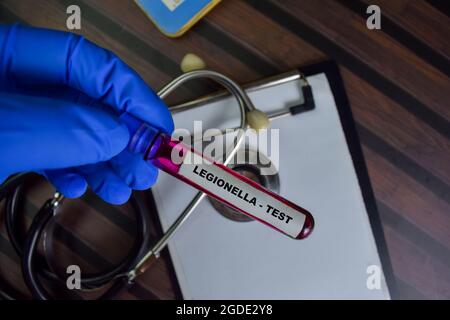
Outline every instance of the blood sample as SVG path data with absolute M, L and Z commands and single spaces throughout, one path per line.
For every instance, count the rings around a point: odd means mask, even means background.
M 242 213 L 275 229 L 295 239 L 304 239 L 312 232 L 314 225 L 314 220 L 311 214 L 305 209 L 268 190 L 259 184 L 221 164 L 207 158 L 203 157 L 201 153 L 142 122 L 125 112 L 120 118 L 127 124 L 130 131 L 131 137 L 128 148 L 131 152 L 142 154 L 145 160 L 171 175 Z

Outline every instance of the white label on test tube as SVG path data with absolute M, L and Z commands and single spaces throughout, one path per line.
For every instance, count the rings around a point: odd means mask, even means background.
M 207 161 L 207 160 L 194 152 L 188 151 L 185 156 L 178 173 L 227 203 L 258 219 L 263 221 L 290 236 L 296 238 L 300 233 L 304 225 L 305 219 L 305 215 L 301 213 L 277 199 L 270 194 L 256 188 L 224 170 L 219 166 Z

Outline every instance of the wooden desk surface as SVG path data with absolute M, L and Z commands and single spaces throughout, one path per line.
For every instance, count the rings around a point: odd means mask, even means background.
M 0 4 L 0 22 L 20 22 L 34 26 L 65 30 L 66 9 L 69 4 L 80 4 L 82 17 L 81 35 L 115 52 L 136 70 L 152 88 L 156 89 L 181 73 L 178 65 L 185 54 L 191 52 L 201 56 L 210 68 L 245 83 L 326 59 L 336 59 L 342 73 L 359 134 L 381 218 L 400 298 L 450 299 L 450 80 L 450 43 L 448 39 L 450 28 L 448 5 L 444 1 L 368 0 L 347 1 L 317 0 L 257 1 L 225 0 L 186 34 L 178 39 L 170 39 L 159 33 L 133 1 L 115 0 L 68 1 L 64 0 L 35 1 L 31 0 L 3 0 Z M 65 215 L 58 228 L 56 245 L 62 257 L 76 260 L 89 270 L 106 268 L 124 256 L 132 241 L 133 229 L 132 218 L 126 206 L 115 208 L 107 207 L 91 194 L 81 201 L 68 203 L 79 215 Z M 170 299 L 179 296 L 167 255 L 122 298 Z M 0 275 L 21 284 L 18 260 L 8 243 L 2 228 L 0 234 Z M 378 4 L 382 11 L 381 30 L 371 31 L 366 28 L 365 11 L 367 4 Z M 51 187 L 39 181 L 44 186 L 32 192 L 25 204 L 25 210 L 31 214 L 50 193 Z M 212 89 L 207 85 L 201 84 L 183 89 L 182 98 L 195 97 Z

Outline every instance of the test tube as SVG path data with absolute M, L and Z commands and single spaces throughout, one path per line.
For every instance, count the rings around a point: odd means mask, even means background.
M 240 212 L 270 227 L 295 239 L 303 239 L 310 235 L 314 226 L 314 220 L 312 216 L 307 210 L 268 190 L 259 184 L 225 166 L 210 159 L 203 157 L 201 153 L 152 127 L 140 121 L 131 115 L 125 113 L 120 117 L 127 125 L 130 131 L 131 137 L 128 148 L 131 152 L 142 154 L 145 160 L 153 164 L 158 168 Z

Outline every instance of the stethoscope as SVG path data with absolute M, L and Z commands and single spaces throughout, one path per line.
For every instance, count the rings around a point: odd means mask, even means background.
M 19 239 L 15 233 L 14 214 L 22 176 L 18 175 L 8 180 L 2 187 L 0 191 L 0 199 L 8 195 L 7 228 L 8 234 L 18 254 L 22 255 L 22 266 L 25 282 L 37 299 L 47 299 L 51 298 L 40 281 L 38 276 L 44 276 L 48 279 L 63 281 L 49 268 L 39 271 L 35 250 L 42 236 L 44 244 L 44 254 L 51 256 L 49 246 L 51 235 L 47 230 L 47 226 L 51 224 L 61 204 L 64 200 L 64 196 L 58 192 L 41 207 L 24 239 Z M 222 164 L 227 165 L 240 148 L 248 128 L 256 130 L 267 127 L 271 121 L 287 116 L 310 110 L 314 107 L 311 88 L 306 79 L 301 73 L 297 73 L 302 82 L 303 103 L 299 105 L 268 114 L 256 108 L 244 89 L 234 81 L 225 75 L 209 70 L 195 70 L 183 74 L 176 78 L 166 85 L 157 93 L 160 98 L 164 99 L 182 85 L 189 81 L 202 78 L 207 78 L 214 81 L 224 87 L 226 91 L 216 96 L 222 96 L 228 93 L 237 101 L 240 119 L 238 127 L 227 129 L 227 134 L 231 131 L 236 133 L 234 145 L 228 148 Z M 207 195 L 199 191 L 192 199 L 188 205 L 158 241 L 148 249 L 148 240 L 146 240 L 145 213 L 136 214 L 143 227 L 139 234 L 137 248 L 134 256 L 119 267 L 115 268 L 104 275 L 89 278 L 83 280 L 84 290 L 92 290 L 104 285 L 109 281 L 115 281 L 112 287 L 100 298 L 105 299 L 114 298 L 118 293 L 125 290 L 159 258 L 162 251 L 174 235 L 189 218 L 200 203 Z M 173 112 L 183 112 L 196 106 L 194 105 L 179 105 L 169 109 Z M 139 205 L 134 207 L 139 212 Z M 0 290 L 0 294 L 7 295 Z

